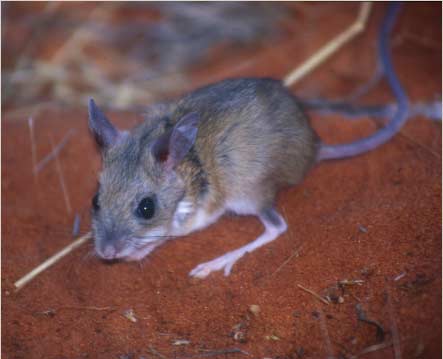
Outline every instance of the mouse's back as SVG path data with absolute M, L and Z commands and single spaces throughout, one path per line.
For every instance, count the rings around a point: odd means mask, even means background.
M 230 79 L 196 90 L 179 101 L 173 117 L 179 118 L 184 114 L 192 111 L 198 113 L 201 118 L 195 148 L 214 183 L 218 184 L 223 195 L 228 203 L 235 203 L 232 209 L 239 213 L 244 211 L 238 207 L 263 206 L 274 200 L 275 193 L 280 187 L 299 183 L 315 161 L 317 146 L 317 137 L 293 95 L 279 81 L 271 79 Z M 250 209 L 244 208 L 246 212 Z

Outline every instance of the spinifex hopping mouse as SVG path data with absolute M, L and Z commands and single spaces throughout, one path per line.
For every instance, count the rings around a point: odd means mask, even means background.
M 407 100 L 392 69 L 387 52 L 380 51 L 382 64 L 399 103 L 397 115 L 384 127 L 368 138 L 349 144 L 332 146 L 323 144 L 316 135 L 293 95 L 278 80 L 249 78 L 227 80 L 198 89 L 168 106 L 155 118 L 142 123 L 130 132 L 121 132 L 114 127 L 91 99 L 89 105 L 89 121 L 90 127 L 102 149 L 103 169 L 99 179 L 99 189 L 93 200 L 93 230 L 97 255 L 105 259 L 140 260 L 171 237 L 185 235 L 210 225 L 228 210 L 242 215 L 256 215 L 266 228 L 261 236 L 248 244 L 194 268 L 189 275 L 202 278 L 214 271 L 223 270 L 228 276 L 234 264 L 244 255 L 275 239 L 286 230 L 287 225 L 274 206 L 277 192 L 283 187 L 298 184 L 314 164 L 319 160 L 349 157 L 371 150 L 390 139 L 404 123 Z
M 169 237 L 185 235 L 213 223 L 228 210 L 238 214 L 258 216 L 265 227 L 265 232 L 256 240 L 245 246 L 207 263 L 201 264 L 190 273 L 201 278 L 215 270 L 223 269 L 228 275 L 234 263 L 245 254 L 273 240 L 286 230 L 286 223 L 274 207 L 276 193 L 282 187 L 299 183 L 316 160 L 318 145 L 316 136 L 294 98 L 280 81 L 265 79 L 238 79 L 224 81 L 198 90 L 176 102 L 156 118 L 141 124 L 129 133 L 117 131 L 91 99 L 89 107 L 90 126 L 103 150 L 103 169 L 99 181 L 99 190 L 93 201 L 93 227 L 97 254 L 104 259 L 122 258 L 128 260 L 140 260 Z

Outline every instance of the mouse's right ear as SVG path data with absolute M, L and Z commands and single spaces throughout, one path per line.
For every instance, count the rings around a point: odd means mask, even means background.
M 160 163 L 163 163 L 166 169 L 172 169 L 180 163 L 189 152 L 196 141 L 200 117 L 197 113 L 193 112 L 185 115 L 175 124 L 172 130 L 167 131 L 156 140 L 151 147 L 151 152 L 156 160 Z
M 89 127 L 93 133 L 95 137 L 97 142 L 102 149 L 106 149 L 112 146 L 117 140 L 119 136 L 119 132 L 106 117 L 103 112 L 99 109 L 92 98 L 89 101 L 88 111 L 89 113 Z

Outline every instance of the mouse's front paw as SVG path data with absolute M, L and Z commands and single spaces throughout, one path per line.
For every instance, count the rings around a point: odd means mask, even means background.
M 204 278 L 208 276 L 211 272 L 220 270 L 224 268 L 224 275 L 227 276 L 229 275 L 233 266 L 237 260 L 241 258 L 244 253 L 237 253 L 237 251 L 232 251 L 215 259 L 211 261 L 200 264 L 192 270 L 188 275 L 199 278 Z

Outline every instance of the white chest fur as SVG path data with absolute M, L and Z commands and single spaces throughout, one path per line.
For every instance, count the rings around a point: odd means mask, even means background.
M 196 209 L 193 203 L 185 199 L 181 201 L 178 205 L 175 213 L 174 214 L 172 225 L 173 229 L 173 235 L 184 235 L 192 232 L 198 230 L 202 229 L 213 223 L 224 213 L 224 209 L 223 209 L 210 213 L 203 208 Z

